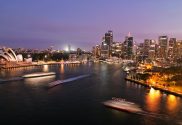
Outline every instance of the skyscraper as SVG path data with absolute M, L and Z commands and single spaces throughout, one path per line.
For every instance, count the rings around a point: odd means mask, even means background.
M 152 60 L 154 60 L 156 56 L 156 41 L 151 39 L 150 42 L 149 50 L 148 54 L 148 58 Z
M 145 39 L 144 42 L 144 48 L 143 53 L 144 51 L 143 55 L 144 53 L 144 57 L 148 58 L 149 54 L 150 44 L 150 39 Z
M 109 30 L 110 31 L 106 32 L 104 37 L 103 38 L 101 48 L 101 56 L 104 58 L 109 58 L 111 54 L 111 47 L 113 43 L 113 32 Z
M 155 52 L 156 48 L 156 41 L 151 39 L 145 39 L 144 42 L 144 51 L 143 49 L 144 54 L 143 52 L 145 58 L 147 58 L 153 60 L 155 58 L 156 50 Z
M 121 42 L 113 42 L 112 47 L 111 45 L 112 51 L 112 56 L 120 57 L 121 55 L 122 46 Z
M 97 46 L 94 46 L 92 51 L 93 55 L 95 58 L 99 58 L 101 54 L 101 46 L 99 45 L 95 45 Z
M 124 48 L 123 47 L 124 54 L 124 58 L 128 59 L 132 59 L 134 54 L 133 52 L 133 48 L 134 44 L 133 37 L 132 38 L 129 32 L 128 36 L 125 37 L 125 40 L 123 44 Z
M 182 57 L 182 40 L 177 40 L 174 46 L 174 54 L 173 52 L 174 56 L 174 59 L 177 59 Z
M 173 58 L 174 56 L 174 47 L 176 43 L 176 38 L 170 38 L 169 42 L 168 51 L 168 56 L 169 58 Z
M 159 36 L 159 48 L 158 48 L 159 50 L 158 53 L 159 51 L 158 56 L 160 58 L 167 58 L 168 46 L 168 36 Z
M 105 43 L 108 45 L 112 45 L 113 41 L 113 33 L 110 29 L 106 34 L 105 32 Z

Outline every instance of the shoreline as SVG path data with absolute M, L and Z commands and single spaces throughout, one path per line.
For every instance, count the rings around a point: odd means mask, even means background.
M 82 63 L 73 62 L 67 63 L 63 63 L 55 62 L 53 63 L 49 63 L 35 64 L 28 64 L 20 65 L 10 66 L 6 66 L 8 67 L 4 66 L 0 67 L 0 69 L 6 70 L 13 69 L 22 68 L 35 67 L 47 65 L 58 65 L 65 64 L 63 65 L 74 64 L 80 64 Z
M 157 90 L 161 90 L 159 91 L 163 92 L 167 94 L 171 94 L 179 97 L 182 97 L 182 93 L 180 93 L 166 89 L 153 85 L 146 84 L 145 82 L 140 81 L 136 80 L 126 77 L 125 79 L 126 81 L 130 81 L 140 85 L 142 85 L 146 87 L 151 88 L 151 87 Z

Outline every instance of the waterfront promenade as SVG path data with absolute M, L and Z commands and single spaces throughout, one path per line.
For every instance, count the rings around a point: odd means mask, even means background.
M 13 69 L 17 68 L 30 67 L 40 66 L 49 65 L 54 65 L 69 64 L 78 64 L 82 63 L 78 61 L 71 62 L 73 61 L 59 62 L 49 61 L 51 62 L 37 62 L 27 63 L 21 62 L 15 63 L 17 62 L 13 63 L 8 63 L 4 65 L 1 66 L 0 69 Z
M 151 87 L 155 89 L 159 90 L 168 94 L 172 94 L 176 96 L 182 97 L 182 92 L 178 90 L 174 89 L 176 88 L 170 87 L 165 87 L 161 85 L 155 84 L 151 84 L 147 82 L 146 82 L 143 80 L 135 79 L 128 75 L 129 76 L 126 76 L 125 80 L 133 82 L 137 84 L 138 84 L 142 85 L 146 87 L 150 87 L 151 89 Z

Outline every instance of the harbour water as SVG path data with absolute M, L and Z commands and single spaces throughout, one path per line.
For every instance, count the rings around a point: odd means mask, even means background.
M 97 63 L 93 64 L 89 64 L 77 64 L 48 66 L 23 68 L 10 70 L 0 70 L 0 79 L 4 79 L 21 76 L 25 74 L 37 72 L 56 72 L 56 75 L 33 78 L 28 78 L 23 80 L 6 82 L 0 84 L 0 124 L 51 124 L 49 125 L 58 124 L 64 125 L 73 124 L 86 125 L 84 124 L 101 125 L 103 124 L 108 125 L 165 125 L 177 125 L 182 123 L 182 98 L 165 94 L 157 90 L 149 89 L 131 82 L 127 82 L 124 80 L 125 74 L 121 69 L 121 64 L 113 64 Z M 124 112 L 104 107 L 106 106 L 101 103 L 112 98 L 113 97 L 117 97 L 122 98 L 140 105 L 143 110 L 149 113 L 161 117 L 152 117 L 149 115 L 141 115 L 131 114 Z M 80 79 L 48 89 L 46 86 L 51 82 L 58 80 L 63 80 L 85 74 L 90 74 L 90 76 Z M 162 117 L 163 115 L 168 117 L 167 119 Z

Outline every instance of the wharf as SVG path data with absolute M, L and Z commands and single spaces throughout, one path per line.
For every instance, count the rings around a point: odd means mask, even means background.
M 159 86 L 153 85 L 148 84 L 141 80 L 136 80 L 126 77 L 125 80 L 133 82 L 137 84 L 139 84 L 149 88 L 151 88 L 151 87 L 157 90 L 160 90 L 162 92 L 166 92 L 164 93 L 171 94 L 177 96 L 182 97 L 182 93 L 181 92 L 177 92 L 169 89 L 167 88 L 163 88 Z
M 64 65 L 75 64 L 81 64 L 77 62 L 75 62 L 63 63 L 59 62 L 55 62 L 53 63 L 49 63 L 35 64 L 28 64 L 18 65 L 20 64 L 12 65 L 5 65 L 0 67 L 0 69 L 5 70 L 9 70 L 13 69 L 22 68 L 37 67 L 41 67 L 45 65 L 50 65 L 54 66 L 55 65 L 59 65 L 57 66 L 64 64 Z

